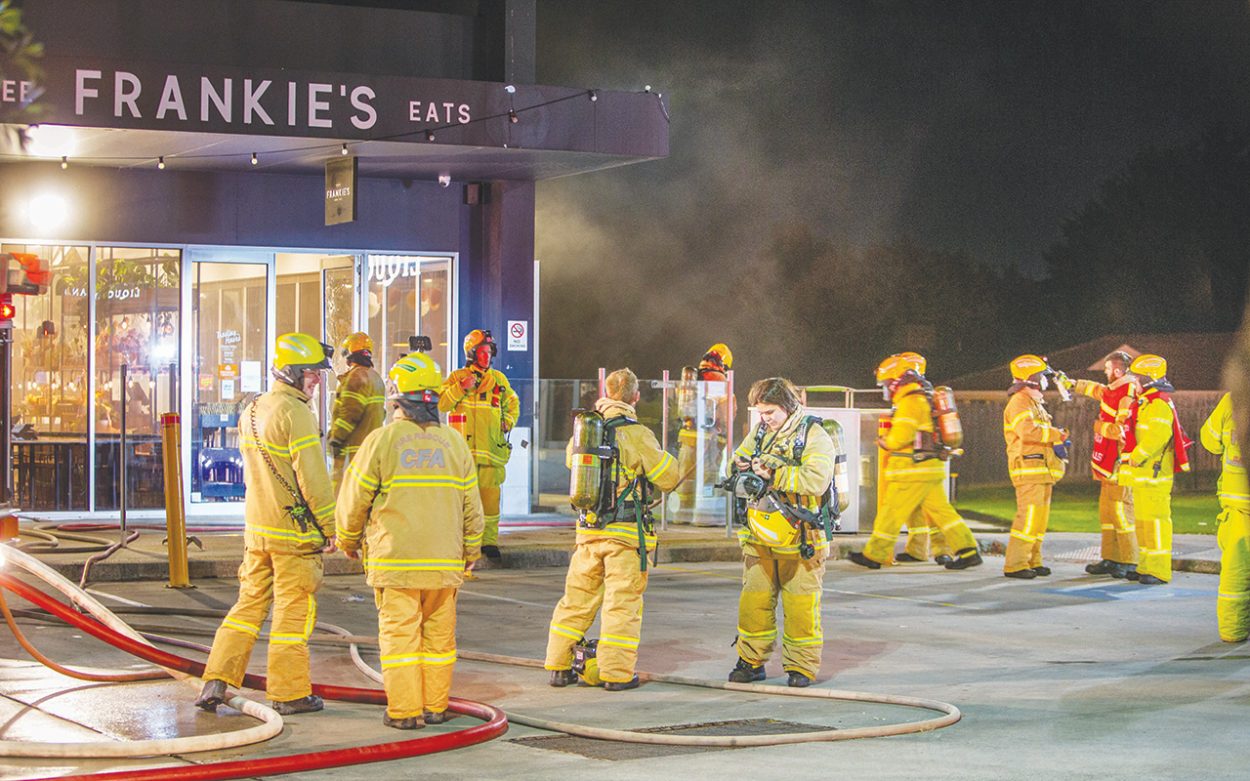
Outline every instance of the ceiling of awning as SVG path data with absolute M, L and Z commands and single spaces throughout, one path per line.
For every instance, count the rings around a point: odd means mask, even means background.
M 64 156 L 69 164 L 114 168 L 155 168 L 162 156 L 168 170 L 256 171 L 304 174 L 322 172 L 325 160 L 341 154 L 341 141 L 322 139 L 43 125 L 30 130 L 31 141 L 24 150 L 6 141 L 0 163 L 17 163 L 38 160 L 59 161 Z M 602 170 L 656 158 L 586 152 L 465 146 L 438 143 L 434 141 L 347 141 L 349 154 L 357 156 L 360 176 L 433 181 L 445 174 L 457 181 L 511 180 L 536 181 Z M 253 153 L 257 158 L 256 166 L 251 163 Z

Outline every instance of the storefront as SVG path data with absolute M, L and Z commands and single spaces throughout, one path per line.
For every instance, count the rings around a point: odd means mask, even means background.
M 0 167 L 0 241 L 4 251 L 34 252 L 52 263 L 53 285 L 45 295 L 17 297 L 12 366 L 13 461 L 17 505 L 43 511 L 111 511 L 119 506 L 121 457 L 127 458 L 127 507 L 162 507 L 160 413 L 181 412 L 185 492 L 193 512 L 235 515 L 244 490 L 237 450 L 239 409 L 267 386 L 274 336 L 298 329 L 336 345 L 354 329 L 370 333 L 383 369 L 408 350 L 408 336 L 430 335 L 437 360 L 448 370 L 461 363 L 460 340 L 472 328 L 489 328 L 500 342 L 499 365 L 522 396 L 522 428 L 532 427 L 538 333 L 534 246 L 534 181 L 663 156 L 667 151 L 667 121 L 655 95 L 532 86 L 533 2 L 465 3 L 466 12 L 395 11 L 271 0 L 206 3 L 28 0 L 27 24 L 48 50 L 42 121 L 27 149 L 9 148 Z M 355 160 L 354 220 L 330 224 L 325 163 L 338 158 Z M 314 403 L 324 421 L 334 381 Z M 311 50 L 335 71 L 307 70 Z M 325 40 L 336 25 L 352 34 Z M 379 48 L 359 47 L 371 35 Z

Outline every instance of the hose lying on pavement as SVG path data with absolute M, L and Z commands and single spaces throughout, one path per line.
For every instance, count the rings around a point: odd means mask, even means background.
M 294 755 L 175 768 L 163 767 L 150 770 L 58 777 L 63 781 L 70 779 L 153 781 L 160 779 L 230 779 L 298 772 L 422 755 L 481 743 L 507 731 L 507 719 L 500 710 L 485 704 L 452 697 L 448 709 L 481 720 L 486 723 L 454 732 L 381 744 Z M 12 592 L 83 631 L 147 661 L 157 664 L 178 677 L 203 674 L 204 664 L 159 650 L 137 635 L 99 602 L 30 556 L 7 550 L 4 557 L 44 580 L 99 620 L 93 621 L 36 588 L 6 574 L 0 574 L 0 587 Z M 36 743 L 21 741 L 0 741 L 0 756 L 85 756 L 73 753 L 75 747 L 90 746 L 117 753 L 94 753 L 87 756 L 147 756 L 207 749 L 188 747 L 187 741 L 235 739 L 240 735 L 261 730 L 277 734 L 282 728 L 281 717 L 270 709 L 238 696 L 227 704 L 252 716 L 265 711 L 274 717 L 258 727 L 230 733 L 157 741 L 110 742 L 106 744 Z M 374 704 L 386 704 L 384 690 L 313 684 L 314 692 L 328 699 Z M 244 685 L 263 691 L 267 682 L 263 676 L 246 675 Z M 172 751 L 167 747 L 182 740 Z

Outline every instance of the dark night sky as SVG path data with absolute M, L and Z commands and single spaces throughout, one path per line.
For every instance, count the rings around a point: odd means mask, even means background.
M 963 251 L 985 264 L 1013 265 L 1032 277 L 1043 275 L 1042 253 L 1060 237 L 1061 220 L 1081 209 L 1103 181 L 1143 148 L 1183 143 L 1217 122 L 1245 124 L 1250 110 L 1250 12 L 1246 3 L 1193 0 L 1182 2 L 803 2 L 538 0 L 538 82 L 623 90 L 652 84 L 671 103 L 671 155 L 668 159 L 539 184 L 538 256 L 543 262 L 543 377 L 589 376 L 597 365 L 628 363 L 644 375 L 691 362 L 713 341 L 729 340 L 743 369 L 751 371 L 750 340 L 761 308 L 784 308 L 785 301 L 752 301 L 752 278 L 772 271 L 758 260 L 776 229 L 798 223 L 837 243 L 858 246 L 908 237 L 931 249 Z M 806 341 L 797 334 L 785 362 L 801 360 Z M 1100 334 L 1073 334 L 1071 344 Z

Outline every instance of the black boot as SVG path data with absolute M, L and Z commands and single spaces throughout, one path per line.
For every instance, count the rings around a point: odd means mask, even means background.
M 1137 579 L 1141 585 L 1162 585 L 1167 582 L 1155 576 L 1147 574 L 1141 574 Z
M 913 556 L 906 552 L 902 552 L 896 556 L 896 561 L 901 562 L 920 562 L 924 560 L 920 559 Z
M 881 564 L 866 557 L 860 552 L 852 552 L 848 557 L 851 562 L 869 569 L 878 570 L 881 568 Z
M 320 711 L 324 708 L 322 697 L 315 695 L 310 695 L 295 700 L 285 701 L 270 701 L 270 707 L 281 715 L 285 716 Z
M 1033 567 L 1032 569 L 1036 576 L 1043 577 L 1052 575 L 1052 570 L 1048 567 L 1044 566 Z
M 744 683 L 749 683 L 766 679 L 765 669 L 763 665 L 756 666 L 748 664 L 744 659 L 739 658 L 735 667 L 728 676 L 729 682 Z
M 578 678 L 577 674 L 571 669 L 566 669 L 562 670 L 553 670 L 550 672 L 549 685 L 553 687 L 562 688 L 577 682 Z
M 1107 574 L 1112 576 L 1117 566 L 1121 566 L 1110 560 L 1102 559 L 1101 561 L 1092 564 L 1086 565 L 1085 570 L 1088 574 L 1099 575 Z
M 954 557 L 948 554 L 941 554 L 943 555 L 936 556 L 934 560 L 937 564 L 944 566 L 948 565 L 955 560 Z
M 400 719 L 396 719 L 384 714 L 383 721 L 384 725 L 393 728 L 401 730 L 414 730 L 423 728 L 426 724 L 421 718 L 415 717 L 409 717 Z
M 803 673 L 796 671 L 789 671 L 787 683 L 788 687 L 801 688 L 806 688 L 812 683 L 812 679 Z
M 1139 574 L 1136 565 L 1127 565 L 1124 576 L 1127 580 L 1136 581 L 1139 579 Z
M 1125 579 L 1133 566 L 1112 561 L 1108 563 L 1111 565 L 1107 572 L 1113 579 Z
M 968 548 L 958 551 L 953 561 L 945 564 L 945 568 L 952 570 L 961 570 L 981 565 L 983 560 L 978 551 L 974 548 Z
M 501 556 L 500 549 L 495 545 L 483 545 L 481 548 L 482 555 L 493 562 L 497 562 L 501 561 Z
M 432 724 L 441 724 L 446 722 L 450 717 L 447 711 L 434 712 L 430 711 L 425 711 L 423 714 L 423 720 L 427 725 Z
M 1033 579 L 1037 577 L 1037 573 L 1032 568 L 1026 568 L 1020 570 L 1004 572 L 1004 576 L 1009 578 L 1024 579 Z
M 612 682 L 604 681 L 603 688 L 607 691 L 623 691 L 640 687 L 640 678 L 635 673 L 629 681 L 619 682 Z
M 222 680 L 212 680 L 206 681 L 199 696 L 195 701 L 196 706 L 210 713 L 216 713 L 217 707 L 225 703 L 227 683 Z

